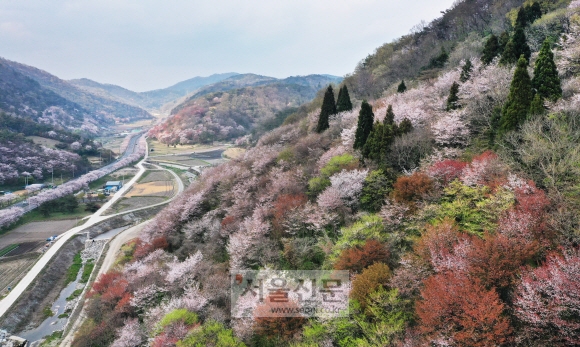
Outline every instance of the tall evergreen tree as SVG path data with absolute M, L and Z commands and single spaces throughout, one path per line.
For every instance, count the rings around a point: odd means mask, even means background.
M 459 90 L 459 85 L 456 81 L 451 86 L 449 95 L 447 101 L 446 110 L 448 111 L 457 109 L 459 106 L 458 102 L 459 100 L 458 94 Z
M 502 65 L 510 65 L 514 64 L 517 60 L 517 57 L 513 40 L 510 39 L 505 46 L 499 62 Z
M 352 110 L 352 105 L 347 87 L 345 84 L 340 90 L 339 93 L 337 101 L 337 112 L 349 111 Z
M 387 155 L 390 149 L 390 147 L 394 139 L 398 132 L 398 127 L 394 120 L 395 119 L 395 115 L 393 111 L 392 105 L 388 105 L 386 114 L 383 120 L 383 133 L 381 141 L 381 158 L 386 158 Z
M 536 93 L 531 103 L 529 113 L 531 115 L 539 115 L 544 113 L 545 109 L 542 100 L 541 96 L 537 93 Z
M 411 121 L 407 118 L 404 118 L 400 123 L 398 126 L 397 136 L 400 136 L 410 132 L 413 130 L 413 126 Z
M 467 59 L 462 69 L 460 77 L 460 80 L 463 84 L 464 83 L 470 78 L 472 69 L 472 64 L 470 59 Z
M 525 11 L 526 9 L 526 20 L 528 24 L 532 24 L 535 20 L 540 18 L 541 16 L 542 18 L 542 12 L 540 4 L 536 1 L 534 1 L 531 6 L 526 6 Z
M 395 123 L 391 124 L 385 124 L 385 122 L 383 122 L 383 132 L 381 140 L 381 147 L 380 158 L 386 158 L 388 153 L 389 153 L 391 145 L 394 141 L 396 134 L 396 125 Z
M 400 93 L 404 93 L 407 89 L 406 85 L 405 84 L 404 80 L 403 79 L 399 85 L 398 84 L 397 92 Z
M 506 31 L 504 31 L 499 37 L 498 39 L 499 49 L 498 53 L 502 55 L 506 46 L 509 41 L 510 37 L 508 32 Z
M 532 83 L 527 70 L 527 61 L 523 55 L 522 55 L 518 61 L 510 87 L 510 89 L 507 100 L 502 110 L 502 114 L 500 120 L 500 132 L 504 133 L 508 131 L 513 130 L 525 120 L 528 114 L 533 97 Z
M 531 55 L 531 51 L 527 41 L 523 27 L 518 27 L 515 31 L 512 39 L 514 43 L 514 47 L 519 60 L 520 55 L 524 55 L 524 58 L 529 62 Z
M 484 47 L 483 52 L 481 59 L 484 64 L 490 64 L 493 60 L 499 53 L 500 51 L 499 42 L 497 36 L 496 36 L 492 34 L 487 40 Z
M 329 128 L 329 117 L 337 112 L 332 86 L 329 85 L 326 91 L 323 99 L 323 103 L 321 109 L 316 130 L 316 132 L 321 133 Z
M 502 56 L 500 60 L 500 64 L 506 65 L 510 65 L 516 63 L 522 54 L 528 62 L 531 55 L 531 51 L 526 39 L 523 27 L 517 26 L 514 34 L 508 42 L 503 52 Z
M 383 125 L 376 120 L 362 149 L 363 157 L 371 159 L 377 161 L 381 158 L 381 148 L 383 133 Z
M 383 124 L 388 125 L 393 125 L 394 123 L 395 116 L 393 110 L 392 105 L 389 104 L 387 108 L 386 114 L 384 120 L 383 119 Z
M 554 62 L 554 56 L 551 50 L 549 41 L 545 39 L 540 51 L 534 67 L 534 76 L 532 80 L 532 85 L 541 98 L 542 98 L 554 101 L 562 97 L 562 92 L 561 83 L 556 66 Z
M 374 116 L 371 105 L 365 100 L 363 100 L 359 114 L 356 132 L 355 135 L 355 140 L 353 146 L 354 149 L 362 149 L 372 129 L 374 120 Z
M 527 19 L 525 7 L 521 6 L 518 11 L 514 27 L 515 28 L 517 29 L 519 27 L 523 29 L 527 26 L 528 22 Z

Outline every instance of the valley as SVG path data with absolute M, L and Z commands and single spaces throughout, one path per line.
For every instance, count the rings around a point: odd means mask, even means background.
M 580 164 L 580 0 L 456 0 L 397 38 L 386 39 L 404 15 L 437 7 L 444 2 L 409 3 L 369 4 L 280 4 L 229 6 L 167 3 L 162 10 L 153 4 L 117 4 L 107 24 L 132 60 L 112 51 L 106 55 L 111 69 L 84 78 L 60 77 L 28 65 L 0 57 L 0 346 L 10 343 L 4 333 L 26 339 L 29 347 L 108 347 L 309 347 L 402 346 L 501 347 L 577 346 L 580 339 Z M 385 43 L 366 53 L 342 76 L 327 74 L 321 66 L 329 69 L 369 43 L 367 35 L 379 33 Z M 167 41 L 167 31 L 176 46 L 161 58 L 153 48 Z M 313 41 L 296 56 L 297 40 L 305 40 L 304 27 Z M 286 77 L 298 59 L 308 74 Z M 103 81 L 124 77 L 137 91 Z M 184 76 L 161 90 L 142 87 Z M 322 41 L 315 31 L 330 23 L 333 32 Z M 165 22 L 143 22 L 152 7 Z M 247 57 L 260 62 L 260 71 L 250 72 Z M 188 34 L 208 38 L 214 45 L 208 48 Z M 204 76 L 190 78 L 185 71 L 211 71 Z M 355 17 L 358 7 L 366 10 L 366 23 Z M 97 13 L 111 4 L 100 4 L 85 13 Z M 309 57 L 323 57 L 324 64 L 307 63 Z M 119 44 L 116 40 L 97 35 L 104 44 Z M 86 10 L 79 2 L 65 13 Z M 147 43 L 146 55 L 132 49 Z M 339 42 L 340 51 L 330 49 L 329 42 Z M 113 24 L 123 17 L 123 31 Z

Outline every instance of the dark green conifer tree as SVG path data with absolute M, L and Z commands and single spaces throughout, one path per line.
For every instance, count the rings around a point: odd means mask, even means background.
M 527 61 L 523 55 L 522 55 L 518 61 L 510 87 L 510 89 L 507 100 L 502 110 L 502 114 L 500 120 L 500 133 L 504 133 L 513 130 L 525 120 L 528 114 L 533 97 L 532 83 L 527 70 Z
M 387 108 L 386 114 L 384 120 L 383 119 L 383 124 L 388 125 L 393 125 L 394 123 L 395 116 L 393 110 L 392 105 L 389 104 Z
M 492 34 L 487 40 L 484 47 L 483 52 L 481 59 L 484 64 L 490 64 L 493 60 L 499 53 L 500 51 L 499 42 L 497 36 L 496 36 Z
M 390 150 L 391 144 L 393 143 L 396 135 L 396 131 L 398 131 L 398 128 L 395 123 L 390 124 L 386 124 L 383 121 L 383 132 L 381 140 L 380 158 L 385 160 Z
M 354 149 L 362 149 L 372 129 L 374 120 L 374 116 L 371 105 L 365 100 L 363 100 L 359 114 L 356 132 L 355 135 L 355 140 L 353 146 Z
M 504 31 L 499 37 L 498 39 L 499 49 L 498 53 L 502 55 L 506 46 L 509 41 L 510 37 L 508 32 L 506 31 Z
M 404 118 L 400 123 L 398 126 L 398 129 L 397 136 L 400 136 L 410 132 L 413 130 L 413 126 L 411 121 L 407 118 Z
M 459 85 L 456 81 L 451 86 L 449 95 L 447 101 L 446 110 L 448 111 L 458 109 L 460 105 L 458 103 L 459 99 L 458 95 L 459 89 Z
M 324 95 L 323 102 L 316 129 L 316 132 L 321 133 L 329 128 L 329 117 L 337 112 L 332 86 L 329 85 Z
M 406 85 L 405 84 L 404 80 L 403 79 L 399 85 L 398 84 L 397 92 L 400 93 L 404 93 L 407 89 Z
M 542 100 L 541 96 L 537 93 L 536 93 L 531 103 L 529 113 L 531 115 L 539 115 L 544 113 L 545 109 Z
M 472 69 L 472 64 L 470 59 L 467 59 L 462 69 L 460 77 L 460 81 L 463 83 L 465 83 L 470 77 Z
M 517 60 L 517 57 L 513 40 L 510 39 L 505 46 L 499 62 L 502 65 L 510 65 L 514 64 Z
M 352 110 L 352 105 L 347 87 L 345 84 L 340 90 L 339 93 L 337 101 L 337 112 L 349 111 Z
M 526 27 L 528 23 L 526 13 L 525 7 L 521 6 L 518 11 L 514 27 L 516 29 L 519 27 L 523 29 L 524 28 Z
M 540 18 L 541 16 L 542 18 L 542 10 L 540 4 L 536 1 L 531 4 L 533 5 L 528 6 L 525 8 L 526 12 L 526 20 L 528 24 L 532 24 L 535 20 Z
M 381 154 L 381 148 L 383 133 L 383 124 L 377 121 L 375 121 L 371 131 L 362 149 L 363 157 L 371 159 L 376 161 L 380 160 Z
M 532 85 L 541 98 L 554 101 L 562 97 L 562 92 L 561 83 L 556 66 L 554 62 L 554 56 L 551 50 L 549 41 L 545 39 L 540 51 L 534 67 L 534 76 L 532 80 Z
M 514 43 L 515 50 L 519 60 L 520 55 L 524 55 L 524 58 L 529 62 L 530 57 L 531 55 L 531 51 L 526 38 L 523 27 L 518 27 L 515 31 L 512 39 Z
M 503 52 L 502 56 L 500 60 L 500 64 L 506 65 L 510 65 L 516 63 L 522 54 L 528 62 L 531 55 L 531 51 L 526 39 L 523 27 L 517 26 L 513 36 L 508 42 Z

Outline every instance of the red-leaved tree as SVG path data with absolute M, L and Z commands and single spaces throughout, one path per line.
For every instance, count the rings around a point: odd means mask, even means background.
M 421 298 L 416 304 L 416 312 L 419 319 L 419 330 L 429 344 L 434 343 L 438 345 L 483 347 L 502 346 L 509 342 L 512 329 L 509 321 L 504 315 L 504 305 L 494 289 L 488 290 L 476 278 L 472 279 L 464 275 L 451 272 L 445 272 L 430 277 L 424 283 L 424 287 L 421 291 Z
M 375 263 L 380 262 L 388 264 L 390 260 L 390 252 L 383 243 L 373 239 L 365 241 L 365 244 L 360 247 L 349 248 L 342 251 L 338 259 L 334 265 L 334 269 L 339 270 L 350 270 L 357 273 L 363 272 L 362 270 Z

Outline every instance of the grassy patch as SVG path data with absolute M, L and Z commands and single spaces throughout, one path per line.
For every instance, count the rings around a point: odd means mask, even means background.
M 71 301 L 80 296 L 83 290 L 84 289 L 76 289 L 71 295 L 66 298 L 66 301 Z M 60 315 L 59 318 L 61 318 Z
M 93 261 L 93 259 L 89 259 L 85 265 L 81 276 L 80 283 L 87 283 L 93 270 L 95 265 Z
M 139 183 L 143 181 L 151 172 L 150 170 L 146 170 L 138 180 L 137 182 Z
M 52 310 L 50 306 L 45 306 L 43 310 L 43 315 L 44 319 L 54 316 L 54 312 Z
M 0 257 L 1 257 L 9 253 L 13 250 L 17 248 L 20 245 L 16 244 L 12 244 L 0 250 Z
M 68 318 L 69 316 L 69 314 L 65 312 L 65 313 L 60 314 L 58 317 L 59 318 Z
M 74 257 L 73 262 L 69 268 L 67 272 L 66 283 L 65 281 L 65 286 L 69 284 L 70 283 L 75 281 L 80 270 L 82 266 L 82 261 L 81 256 L 79 251 Z
M 190 184 L 188 178 L 188 177 L 185 173 L 189 171 L 173 167 L 165 166 L 164 166 L 161 164 L 165 169 L 172 171 L 177 174 L 180 179 L 184 184 L 186 187 Z
M 53 345 L 53 342 L 57 341 L 61 339 L 63 334 L 63 331 L 56 331 L 52 333 L 52 334 L 45 337 L 43 342 L 42 343 L 39 347 L 44 347 Z

